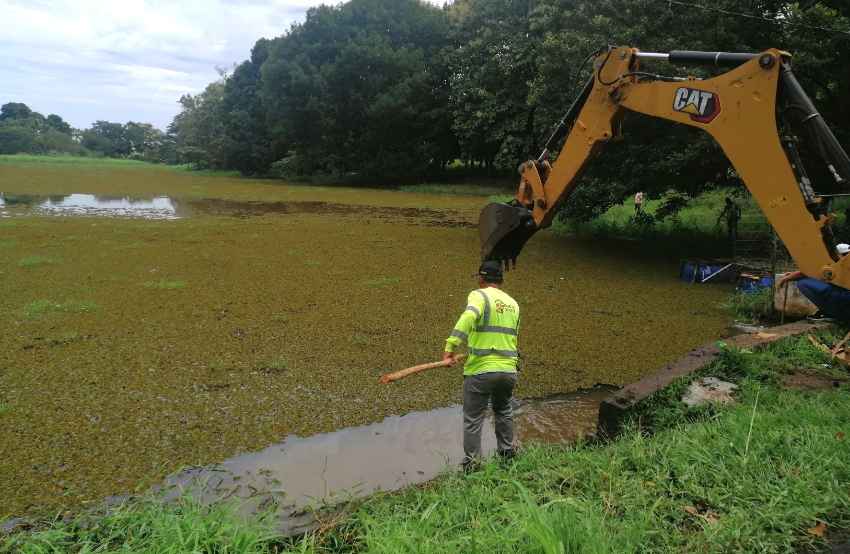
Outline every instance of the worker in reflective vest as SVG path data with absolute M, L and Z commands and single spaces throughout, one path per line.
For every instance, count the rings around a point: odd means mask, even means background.
M 467 305 L 446 342 L 443 359 L 453 365 L 457 363 L 457 348 L 467 343 L 468 356 L 464 368 L 463 403 L 464 427 L 464 468 L 472 469 L 481 457 L 481 428 L 488 402 L 492 402 L 494 415 L 498 454 L 506 458 L 514 456 L 512 397 L 517 380 L 518 351 L 517 343 L 520 320 L 520 311 L 517 302 L 501 289 L 503 278 L 501 265 L 494 261 L 486 261 L 481 264 L 477 276 L 480 288 L 471 292 L 468 297 Z

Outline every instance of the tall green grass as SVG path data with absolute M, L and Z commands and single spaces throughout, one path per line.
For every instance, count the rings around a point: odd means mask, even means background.
M 0 164 L 8 163 L 13 164 L 47 164 L 89 166 L 105 166 L 116 167 L 120 166 L 129 167 L 148 167 L 155 168 L 164 166 L 136 160 L 101 157 L 93 157 L 66 155 L 43 155 L 15 154 L 13 155 L 0 155 Z
M 449 183 L 425 183 L 414 185 L 406 185 L 399 187 L 400 191 L 407 192 L 429 194 L 456 195 L 467 196 L 483 196 L 500 195 L 512 197 L 508 194 L 512 191 L 507 187 L 498 187 L 491 185 L 483 185 L 464 183 L 451 184 Z
M 772 289 L 766 288 L 756 292 L 748 293 L 737 291 L 730 296 L 728 301 L 725 303 L 725 307 L 730 310 L 736 320 L 741 322 L 754 324 L 768 322 L 774 316 L 773 307 L 773 293 Z
M 232 505 L 218 505 L 206 507 L 186 497 L 174 504 L 163 504 L 154 497 L 124 505 L 100 518 L 83 516 L 68 522 L 58 521 L 47 529 L 32 533 L 15 535 L 4 541 L 0 540 L 0 553 L 30 554 L 91 553 L 128 553 L 173 554 L 196 553 L 259 554 L 278 552 L 279 537 L 272 529 L 270 520 L 244 520 L 237 515 Z

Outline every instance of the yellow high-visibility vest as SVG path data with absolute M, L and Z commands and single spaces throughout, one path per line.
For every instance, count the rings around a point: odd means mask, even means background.
M 452 352 L 466 342 L 468 349 L 468 357 L 464 367 L 464 376 L 493 372 L 516 372 L 519 354 L 517 343 L 520 321 L 520 311 L 517 302 L 505 292 L 495 287 L 473 290 L 469 295 L 466 308 L 458 320 L 446 344 L 445 351 Z

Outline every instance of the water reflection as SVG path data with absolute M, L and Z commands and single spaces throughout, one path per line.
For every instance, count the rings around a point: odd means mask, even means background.
M 14 195 L 0 193 L 0 217 L 41 216 L 73 216 L 160 219 L 178 219 L 193 216 L 224 216 L 244 218 L 268 215 L 320 214 L 363 217 L 396 221 L 400 219 L 418 225 L 448 227 L 475 227 L 464 215 L 452 210 L 439 210 L 423 208 L 352 205 L 318 201 L 283 202 L 241 201 L 221 199 L 179 199 L 163 196 L 145 199 L 126 197 L 99 196 L 88 194 L 74 194 L 63 196 L 48 196 Z
M 71 216 L 115 217 L 128 217 L 150 219 L 176 219 L 180 217 L 176 204 L 172 198 L 162 196 L 146 199 L 126 197 L 110 197 L 87 194 L 75 194 L 60 196 L 47 196 L 13 195 L 0 193 L 0 217 L 8 217 L 26 215 Z
M 390 491 L 430 480 L 447 469 L 458 468 L 462 455 L 461 407 L 451 407 L 390 417 L 376 424 L 339 430 L 335 432 L 303 438 L 294 436 L 258 452 L 241 455 L 217 465 L 187 469 L 168 478 L 164 486 L 171 498 L 187 493 L 209 502 L 240 498 L 243 513 L 274 507 L 277 511 L 280 530 L 290 535 L 306 530 L 314 523 L 313 508 L 331 506 L 350 499 L 364 497 L 379 490 Z M 611 388 L 599 387 L 593 390 L 539 400 L 524 401 L 518 404 L 515 418 L 518 438 L 521 443 L 534 442 L 558 443 L 571 442 L 596 430 L 600 402 L 611 393 Z M 483 432 L 483 451 L 492 454 L 496 445 L 492 424 L 488 422 Z

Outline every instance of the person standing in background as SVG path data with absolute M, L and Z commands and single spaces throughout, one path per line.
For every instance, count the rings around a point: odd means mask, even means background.
M 643 212 L 644 193 L 642 191 L 638 191 L 634 197 L 634 202 L 635 216 L 637 216 Z

